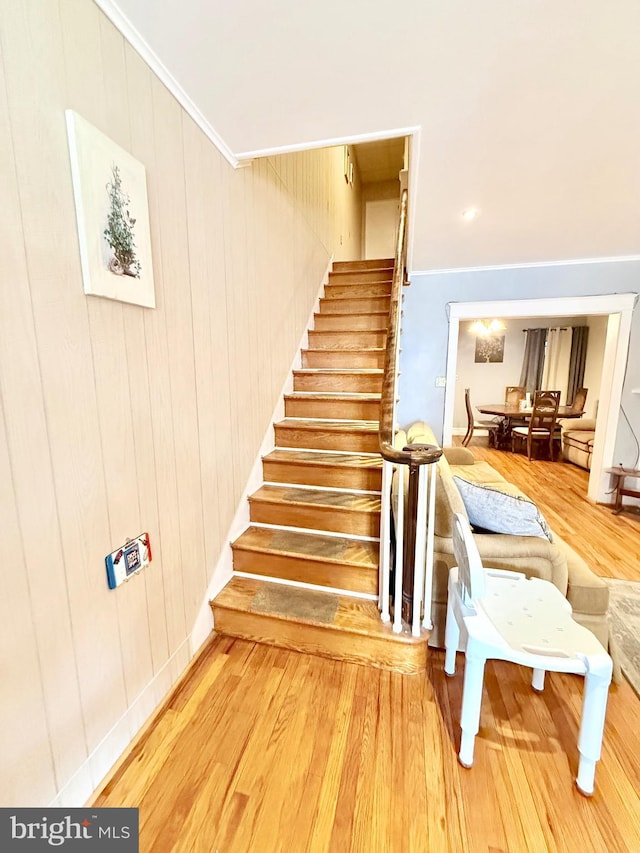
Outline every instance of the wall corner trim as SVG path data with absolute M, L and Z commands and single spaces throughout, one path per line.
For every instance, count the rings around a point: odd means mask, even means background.
M 447 274 L 476 273 L 507 270 L 514 269 L 539 268 L 559 266 L 607 263 L 640 262 L 640 255 L 626 255 L 624 256 L 612 256 L 575 259 L 541 261 L 466 267 L 417 270 L 411 270 L 408 275 L 411 279 L 420 277 Z
M 120 11 L 112 0 L 95 0 L 96 4 L 172 94 L 183 108 L 234 169 L 238 168 L 240 164 L 238 159 L 173 76 L 153 50 L 126 16 Z
M 260 149 L 238 153 L 237 158 L 240 162 L 256 158 L 274 156 L 316 149 L 363 143 L 413 135 L 420 131 L 420 126 L 406 127 L 376 131 L 357 135 L 328 138 Z

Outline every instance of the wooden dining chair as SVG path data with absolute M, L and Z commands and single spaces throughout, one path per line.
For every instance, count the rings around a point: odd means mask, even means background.
M 528 460 L 532 460 L 532 451 L 534 443 L 546 441 L 548 446 L 549 459 L 553 461 L 554 434 L 561 391 L 536 391 L 534 396 L 532 413 L 527 426 L 514 426 L 511 432 L 512 442 L 512 452 L 515 452 L 515 441 L 526 442 Z
M 505 391 L 505 405 L 516 408 L 520 407 L 520 403 L 526 398 L 526 389 L 522 386 L 506 386 Z M 509 423 L 510 427 L 526 425 L 527 422 L 525 418 L 511 417 Z
M 467 430 L 462 442 L 462 446 L 467 446 L 471 440 L 475 429 L 488 430 L 489 438 L 489 444 L 496 447 L 496 437 L 499 427 L 499 420 L 484 420 L 475 418 L 472 404 L 470 398 L 470 388 L 465 388 L 465 405 L 467 417 Z
M 583 414 L 585 405 L 588 392 L 588 388 L 581 387 L 575 393 L 573 401 L 571 405 L 572 413 L 576 413 Z
M 510 406 L 518 407 L 521 400 L 525 399 L 526 395 L 526 389 L 522 386 L 506 386 L 505 391 L 505 405 Z

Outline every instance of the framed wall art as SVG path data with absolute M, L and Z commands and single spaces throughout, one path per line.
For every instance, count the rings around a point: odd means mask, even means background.
M 155 308 L 155 297 L 145 168 L 140 162 L 74 111 L 66 110 L 66 117 L 83 281 L 84 293 Z
M 485 336 L 479 335 L 476 337 L 475 352 L 475 363 L 502 363 L 504 358 L 504 345 L 505 335 L 495 336 Z

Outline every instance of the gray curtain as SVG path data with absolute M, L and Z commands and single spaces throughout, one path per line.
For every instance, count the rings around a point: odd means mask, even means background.
M 567 401 L 570 406 L 573 402 L 576 391 L 583 386 L 588 340 L 589 326 L 580 326 L 578 327 L 573 327 L 570 360 L 568 384 L 567 389 Z
M 524 387 L 526 391 L 531 393 L 541 388 L 541 383 L 544 364 L 545 347 L 548 330 L 547 328 L 526 329 L 526 341 L 521 375 L 519 384 Z

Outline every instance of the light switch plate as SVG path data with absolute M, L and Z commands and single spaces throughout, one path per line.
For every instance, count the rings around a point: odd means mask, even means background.
M 143 569 L 149 564 L 152 558 L 149 534 L 145 532 L 134 538 L 126 541 L 124 545 L 109 554 L 105 559 L 109 589 L 114 589 L 129 578 Z

